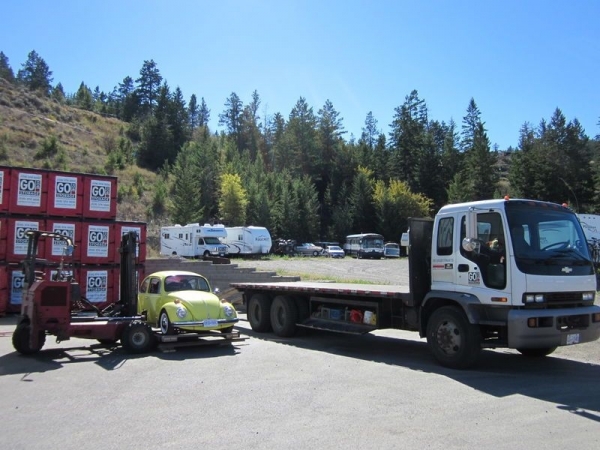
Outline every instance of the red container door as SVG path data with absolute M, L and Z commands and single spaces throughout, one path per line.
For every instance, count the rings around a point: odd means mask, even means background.
M 24 283 L 24 272 L 19 268 L 13 268 L 9 267 L 7 271 L 8 293 L 8 297 L 7 312 L 12 313 L 21 311 L 22 296 Z
M 13 168 L 11 171 L 10 182 L 10 199 L 8 212 L 12 214 L 28 214 L 41 215 L 46 214 L 47 210 L 48 175 L 47 172 L 24 169 Z
M 10 198 L 10 182 L 11 168 L 4 166 L 0 166 L 0 212 L 7 212 L 9 208 Z
M 43 219 L 27 218 L 17 219 L 13 218 L 7 218 L 7 240 L 6 261 L 11 262 L 20 262 L 27 256 L 28 239 L 26 235 L 26 231 L 31 230 L 42 230 L 45 226 L 45 222 Z M 45 257 L 45 250 L 44 243 L 42 241 L 38 247 L 37 255 L 40 259 Z
M 8 307 L 8 294 L 7 271 L 7 266 L 0 266 L 0 317 L 2 317 L 6 314 Z
M 83 215 L 84 218 L 112 219 L 116 219 L 117 195 L 117 181 L 116 177 L 100 177 L 89 175 L 84 179 L 84 192 Z
M 131 231 L 136 232 L 137 238 L 136 259 L 137 263 L 143 263 L 146 259 L 146 241 L 147 227 L 145 222 L 115 222 L 115 251 L 114 262 L 119 263 L 120 261 L 120 247 L 123 235 Z
M 0 261 L 6 261 L 7 253 L 7 247 L 8 225 L 8 219 L 3 217 L 0 220 Z
M 114 302 L 114 276 L 112 267 L 81 267 L 79 274 L 79 281 L 83 297 L 100 307 L 107 305 Z
M 83 178 L 80 174 L 74 174 L 55 172 L 48 173 L 48 195 L 47 210 L 48 214 L 53 216 L 74 217 L 81 217 L 83 210 L 83 193 L 84 191 Z
M 81 238 L 81 262 L 84 264 L 113 264 L 115 255 L 114 246 L 114 223 L 91 223 L 85 222 L 81 224 L 82 231 Z
M 46 222 L 46 230 L 51 232 L 58 233 L 71 238 L 75 246 L 73 255 L 72 257 L 64 257 L 64 261 L 69 262 L 77 263 L 81 262 L 81 253 L 82 249 L 81 240 L 82 233 L 81 228 L 81 223 L 76 219 L 72 220 L 64 219 L 60 220 L 56 219 L 48 219 Z M 45 248 L 45 258 L 50 261 L 59 261 L 63 259 L 65 246 L 65 241 L 50 239 L 44 240 Z

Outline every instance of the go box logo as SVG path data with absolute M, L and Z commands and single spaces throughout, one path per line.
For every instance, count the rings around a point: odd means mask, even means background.
M 109 231 L 108 227 L 102 226 L 90 226 L 88 232 L 88 256 L 99 257 L 108 257 L 109 237 Z
M 18 181 L 17 205 L 24 206 L 33 206 L 38 207 L 41 205 L 42 183 L 42 178 L 41 174 L 32 174 L 20 173 Z
M 90 271 L 87 276 L 86 287 L 86 296 L 90 301 L 95 302 L 101 302 L 106 301 L 107 296 L 108 280 L 108 275 L 106 271 Z
M 38 230 L 40 225 L 36 222 L 21 221 L 17 221 L 15 224 L 14 254 L 25 255 L 27 252 L 28 238 L 26 233 L 30 230 Z
M 24 285 L 24 276 L 23 272 L 19 271 L 12 272 L 11 284 L 10 303 L 13 304 L 21 304 L 22 300 L 22 293 Z
M 74 209 L 76 208 L 77 192 L 77 179 L 72 177 L 67 177 L 57 176 L 55 184 L 55 207 Z
M 53 228 L 53 232 L 70 238 L 73 244 L 75 240 L 75 224 L 55 224 Z M 64 240 L 58 239 L 53 239 L 52 244 L 52 256 L 63 256 L 64 251 L 68 243 Z
M 107 181 L 97 180 L 92 180 L 90 184 L 90 210 L 97 211 L 110 211 L 111 201 L 111 183 Z

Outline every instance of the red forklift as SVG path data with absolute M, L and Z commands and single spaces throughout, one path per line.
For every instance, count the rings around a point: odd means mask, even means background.
M 135 268 L 135 260 L 137 236 L 134 231 L 124 234 L 120 246 L 120 301 L 102 310 L 81 295 L 80 284 L 73 278 L 73 243 L 70 237 L 47 231 L 31 230 L 27 232 L 28 242 L 27 255 L 22 264 L 24 275 L 23 297 L 20 317 L 11 341 L 16 351 L 25 355 L 34 354 L 42 348 L 48 335 L 56 337 L 57 342 L 68 340 L 72 337 L 79 338 L 93 339 L 105 344 L 113 344 L 120 341 L 124 349 L 131 353 L 142 353 L 152 350 L 156 345 L 156 337 L 152 329 L 137 312 L 137 284 Z M 47 239 L 53 239 L 64 242 L 64 252 L 60 262 L 51 262 L 37 257 L 39 243 Z

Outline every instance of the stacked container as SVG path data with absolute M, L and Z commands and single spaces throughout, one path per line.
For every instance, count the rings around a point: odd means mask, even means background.
M 117 178 L 112 176 L 0 166 L 0 317 L 7 312 L 20 312 L 23 281 L 21 263 L 27 252 L 26 231 L 33 229 L 60 233 L 71 237 L 75 246 L 73 257 L 65 259 L 74 263 L 72 274 L 80 284 L 83 296 L 101 308 L 119 300 L 119 281 L 120 245 L 122 235 L 132 230 L 138 234 L 138 246 L 136 250 L 138 276 L 143 277 L 146 254 L 146 224 L 142 222 L 124 222 L 116 220 L 117 202 Z M 48 240 L 40 241 L 38 257 L 57 264 L 64 257 L 64 241 Z

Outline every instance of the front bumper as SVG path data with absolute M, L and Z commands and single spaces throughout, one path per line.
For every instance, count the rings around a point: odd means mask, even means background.
M 511 310 L 508 315 L 508 348 L 545 348 L 571 345 L 594 341 L 600 339 L 600 322 L 592 322 L 592 315 L 600 313 L 600 306 L 593 306 L 586 307 L 542 310 Z M 533 319 L 542 326 L 529 327 L 529 319 Z
M 239 318 L 234 318 L 230 319 L 216 319 L 216 325 L 211 326 L 209 321 L 214 319 L 207 319 L 200 321 L 182 321 L 172 322 L 172 325 L 177 328 L 182 327 L 182 328 L 195 327 L 201 327 L 214 328 L 223 325 L 236 324 L 239 320 Z

